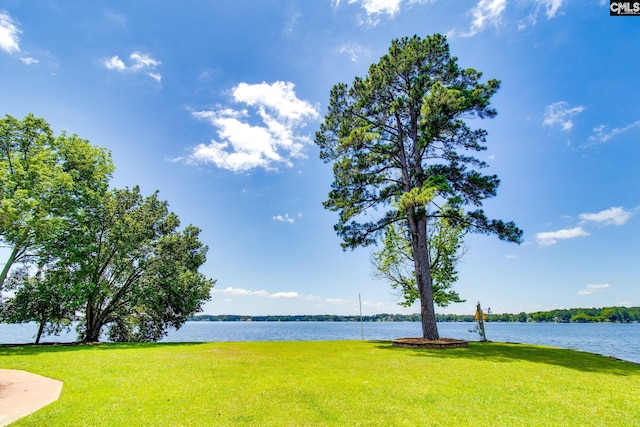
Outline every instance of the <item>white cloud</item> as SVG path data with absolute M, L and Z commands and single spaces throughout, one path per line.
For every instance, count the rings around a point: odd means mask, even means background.
M 29 57 L 24 57 L 19 59 L 25 64 L 28 65 L 35 64 L 39 62 L 37 59 Z
M 555 17 L 560 7 L 562 6 L 563 0 L 536 0 L 537 8 L 544 6 L 546 10 L 546 15 L 549 20 Z
M 271 298 L 301 298 L 302 296 L 297 292 L 277 292 L 270 295 L 268 296 Z
M 130 55 L 130 59 L 134 62 L 133 63 L 130 68 L 135 71 L 147 68 L 152 68 L 152 69 L 161 64 L 161 62 L 152 58 L 150 55 L 139 52 L 134 52 Z
M 538 16 L 543 8 L 547 19 L 552 19 L 556 17 L 560 8 L 562 5 L 564 0 L 534 0 L 534 10 L 528 18 L 534 26 L 536 25 Z
M 576 227 L 569 229 L 563 229 L 555 231 L 536 233 L 535 238 L 539 245 L 546 246 L 556 244 L 558 240 L 589 236 L 590 234 L 581 227 Z
M 339 52 L 341 54 L 345 54 L 349 56 L 352 62 L 359 62 L 362 55 L 368 55 L 368 51 L 366 51 L 362 46 L 355 44 L 349 43 L 340 47 Z
M 401 11 L 404 2 L 408 5 L 405 7 L 410 7 L 415 4 L 422 4 L 435 2 L 437 0 L 352 0 L 348 0 L 348 4 L 358 4 L 365 12 L 366 17 L 358 16 L 359 25 L 368 26 L 376 26 L 380 21 L 380 16 L 386 15 L 392 18 Z M 334 0 L 333 3 L 336 8 L 340 5 L 340 0 Z
M 20 52 L 19 41 L 18 35 L 22 32 L 15 25 L 12 17 L 5 11 L 0 11 L 0 48 L 9 54 L 17 52 Z
M 402 0 L 349 0 L 348 4 L 356 3 L 360 3 L 362 8 L 365 9 L 366 13 L 369 15 L 386 14 L 392 16 L 399 12 Z
M 403 0 L 348 0 L 349 4 L 359 3 L 368 15 L 373 15 L 386 14 L 392 17 L 400 11 Z M 431 3 L 436 0 L 408 0 L 407 5 Z M 339 6 L 340 0 L 335 0 L 335 7 Z
M 283 291 L 271 293 L 265 290 L 252 290 L 240 288 L 229 287 L 222 289 L 214 288 L 212 292 L 226 295 L 239 296 L 256 296 L 265 298 L 276 299 L 284 298 L 285 299 L 299 299 L 307 301 L 312 301 L 323 302 L 335 305 L 342 305 L 350 303 L 349 301 L 338 298 L 323 298 L 318 296 L 301 294 L 295 291 Z
M 640 120 L 638 120 L 624 127 L 620 128 L 615 128 L 611 130 L 607 130 L 607 126 L 601 125 L 593 129 L 593 134 L 588 138 L 592 142 L 605 142 L 618 135 L 628 131 L 636 127 L 640 126 Z
M 214 288 L 213 291 L 215 293 L 220 293 L 228 295 L 257 296 L 261 296 L 266 297 L 270 295 L 267 291 L 263 290 L 256 291 L 239 288 L 228 287 L 224 289 L 220 289 Z
M 586 287 L 578 291 L 579 296 L 580 295 L 590 295 L 597 292 L 601 292 L 610 287 L 610 284 L 588 284 Z
M 630 219 L 633 214 L 633 211 L 626 211 L 621 207 L 613 207 L 596 213 L 586 213 L 578 215 L 582 224 L 589 222 L 594 222 L 606 225 L 623 225 Z
M 384 304 L 380 302 L 377 303 L 369 302 L 366 301 L 361 304 L 368 307 L 378 308 L 382 308 L 384 305 Z
M 294 91 L 295 85 L 290 82 L 284 82 L 278 81 L 272 84 L 268 84 L 264 82 L 260 84 L 253 84 L 241 83 L 233 90 L 233 95 L 236 102 L 243 102 L 250 106 L 256 106 L 261 114 L 270 117 L 266 110 L 269 109 L 276 113 L 276 118 L 289 120 L 293 121 L 298 120 L 306 116 L 317 117 L 318 115 L 316 108 L 306 101 L 298 99 Z
M 104 61 L 104 66 L 108 69 L 112 70 L 123 71 L 127 69 L 126 65 L 124 63 L 118 56 L 114 56 L 114 57 Z
M 572 129 L 574 123 L 569 119 L 573 116 L 584 111 L 585 107 L 583 106 L 579 106 L 571 108 L 568 107 L 568 103 L 564 101 L 561 101 L 554 103 L 547 106 L 545 111 L 543 125 L 548 126 L 552 126 L 559 125 L 563 131 L 568 131 Z
M 612 207 L 596 213 L 583 213 L 578 216 L 580 220 L 576 227 L 554 231 L 537 233 L 535 236 L 537 243 L 542 246 L 548 246 L 558 243 L 558 240 L 589 236 L 591 234 L 583 229 L 582 225 L 593 223 L 604 225 L 625 225 L 635 213 L 640 210 L 640 205 L 635 208 L 630 210 L 626 210 L 622 207 Z M 565 219 L 571 219 L 571 216 L 565 216 Z
M 161 80 L 161 74 L 155 71 L 155 70 L 162 62 L 153 58 L 148 54 L 139 52 L 134 52 L 129 55 L 130 65 L 125 64 L 125 62 L 116 55 L 102 62 L 106 69 L 122 72 L 130 72 L 134 73 L 143 72 L 154 80 L 159 83 Z
M 217 110 L 193 112 L 193 116 L 202 120 L 206 120 L 217 129 L 219 141 L 213 140 L 207 145 L 199 144 L 185 160 L 190 164 L 211 163 L 218 167 L 236 172 L 243 172 L 260 167 L 266 170 L 277 169 L 278 165 L 292 166 L 291 158 L 304 157 L 303 149 L 311 142 L 309 138 L 298 134 L 296 130 L 305 126 L 308 120 L 318 118 L 319 114 L 316 107 L 296 96 L 293 83 L 278 81 L 272 84 L 253 84 L 241 83 L 232 90 L 233 101 L 251 108 L 255 113 L 253 118 L 247 109 L 221 108 Z M 252 118 L 256 119 L 260 123 L 256 124 L 250 123 Z
M 469 32 L 465 34 L 462 34 L 462 37 L 470 37 L 485 29 L 488 25 L 492 25 L 496 26 L 500 23 L 502 15 L 506 7 L 507 0 L 480 0 L 474 8 L 470 12 L 473 18 Z
M 277 215 L 272 217 L 273 220 L 279 222 L 284 222 L 292 224 L 295 222 L 294 218 L 290 217 L 288 213 L 285 213 L 285 215 Z

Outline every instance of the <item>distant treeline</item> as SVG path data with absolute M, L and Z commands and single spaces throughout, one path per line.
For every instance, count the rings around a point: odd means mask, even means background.
M 197 315 L 187 320 L 194 321 L 270 321 L 304 321 L 327 322 L 341 322 L 360 321 L 361 317 L 358 315 L 349 316 L 337 315 L 274 315 L 260 316 L 238 315 Z M 395 322 L 420 321 L 420 314 L 412 314 L 408 315 L 402 314 L 375 314 L 377 315 L 362 316 L 362 321 L 369 322 Z
M 596 322 L 610 322 L 619 323 L 636 322 L 640 321 L 640 307 L 605 307 L 603 308 L 584 308 L 562 309 L 547 311 L 542 311 L 531 313 L 520 313 L 516 315 L 511 314 L 487 315 L 491 321 L 520 322 L 575 322 L 579 323 Z
M 557 322 L 564 323 L 575 322 L 579 323 L 598 322 L 606 322 L 623 323 L 640 321 L 640 307 L 606 307 L 602 308 L 583 308 L 561 309 L 528 313 L 523 312 L 516 314 L 487 314 L 487 321 L 492 322 Z M 238 315 L 197 315 L 187 319 L 191 321 L 271 321 L 304 321 L 327 322 L 353 322 L 357 321 L 372 322 L 421 322 L 420 314 L 377 314 L 364 316 L 354 315 L 347 316 L 339 315 L 276 315 L 260 316 Z M 438 322 L 475 322 L 474 315 L 436 314 Z

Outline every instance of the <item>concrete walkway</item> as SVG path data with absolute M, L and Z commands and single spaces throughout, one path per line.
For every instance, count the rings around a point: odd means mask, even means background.
M 51 379 L 24 371 L 16 370 L 0 369 L 0 426 L 5 426 L 55 401 L 59 398 L 63 385 L 62 381 Z

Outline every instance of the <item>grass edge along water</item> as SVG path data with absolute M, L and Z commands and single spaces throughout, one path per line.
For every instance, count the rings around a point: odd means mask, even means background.
M 639 426 L 640 365 L 589 353 L 550 347 L 521 344 L 471 342 L 469 348 L 441 350 L 407 349 L 392 347 L 390 341 L 282 341 L 278 342 L 251 342 L 108 344 L 72 346 L 0 346 L 2 368 L 20 369 L 64 381 L 61 399 L 16 422 L 14 426 L 155 425 L 258 425 L 262 426 L 419 425 L 443 426 L 486 425 L 499 426 L 522 425 Z

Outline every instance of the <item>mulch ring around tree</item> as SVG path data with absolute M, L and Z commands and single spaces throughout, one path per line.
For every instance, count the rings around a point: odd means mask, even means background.
M 467 348 L 469 345 L 469 341 L 450 338 L 441 338 L 437 340 L 430 340 L 423 338 L 400 338 L 392 340 L 392 345 L 396 347 L 411 348 L 439 349 L 460 348 Z

